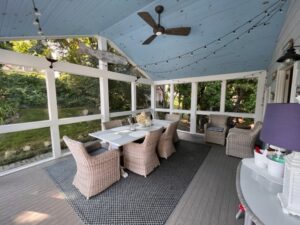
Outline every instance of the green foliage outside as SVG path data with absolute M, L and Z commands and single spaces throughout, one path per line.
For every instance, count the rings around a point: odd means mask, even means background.
M 228 112 L 236 112 L 253 113 L 255 112 L 256 98 L 257 83 L 257 79 L 240 79 L 236 80 L 231 80 L 227 81 L 226 94 L 225 111 Z
M 185 83 L 181 84 L 175 84 L 174 87 L 174 108 L 177 109 L 190 110 L 191 106 L 191 83 Z
M 198 85 L 197 104 L 197 110 L 208 111 L 219 111 L 220 109 L 221 86 L 221 81 L 212 81 L 208 82 L 199 82 Z
M 169 108 L 170 106 L 170 86 L 168 85 L 157 85 L 156 87 L 155 85 L 157 97 L 160 96 L 160 99 L 156 99 L 156 108 Z
M 110 108 L 110 112 L 130 111 L 131 109 L 131 84 L 128 82 L 113 80 L 109 80 L 109 96 Z
M 151 107 L 151 86 L 146 84 L 137 84 L 136 87 L 137 105 L 137 109 L 146 109 Z

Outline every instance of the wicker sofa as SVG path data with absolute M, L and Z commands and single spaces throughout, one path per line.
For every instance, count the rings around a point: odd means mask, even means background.
M 208 142 L 223 145 L 225 144 L 225 140 L 228 129 L 227 123 L 228 117 L 229 116 L 221 115 L 217 115 L 211 114 L 209 117 L 209 122 L 205 124 L 204 123 L 205 142 Z
M 234 128 L 230 129 L 227 138 L 226 150 L 226 154 L 229 155 L 241 158 L 244 158 L 253 157 L 253 151 L 255 143 L 256 140 L 262 127 L 262 122 L 258 121 L 254 125 L 253 129 L 249 130 Z

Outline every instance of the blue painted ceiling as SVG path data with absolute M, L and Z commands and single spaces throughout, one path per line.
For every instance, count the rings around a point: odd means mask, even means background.
M 125 54 L 144 69 L 153 80 L 170 79 L 257 70 L 266 69 L 270 62 L 276 43 L 288 6 L 288 2 L 275 0 L 163 0 L 159 1 L 141 0 L 86 0 L 35 0 L 36 6 L 41 12 L 40 21 L 42 29 L 46 36 L 63 36 L 82 35 L 86 36 L 99 35 L 103 36 L 114 42 Z M 32 0 L 0 0 L 0 39 L 38 36 L 36 27 L 32 23 L 34 18 Z M 157 15 L 154 10 L 155 6 L 160 4 L 166 8 L 161 16 L 161 24 L 167 28 L 186 26 L 191 26 L 191 32 L 189 36 L 182 36 L 164 35 L 157 37 L 150 45 L 141 45 L 152 33 L 152 28 L 143 21 L 136 13 L 142 11 L 148 11 L 157 21 Z M 259 25 L 253 29 L 251 28 L 260 21 Z M 246 24 L 238 29 L 241 24 Z M 255 19 L 252 18 L 259 14 Z M 269 10 L 272 5 L 275 6 Z

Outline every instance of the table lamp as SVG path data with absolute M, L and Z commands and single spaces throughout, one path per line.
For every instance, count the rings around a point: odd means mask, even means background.
M 267 105 L 262 129 L 260 135 L 261 140 L 265 142 L 290 151 L 293 152 L 285 157 L 285 163 L 283 183 L 283 192 L 278 194 L 284 213 L 287 213 L 300 216 L 300 104 L 292 103 L 273 103 Z

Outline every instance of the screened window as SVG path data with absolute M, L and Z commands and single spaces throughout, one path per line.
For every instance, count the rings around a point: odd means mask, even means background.
M 221 87 L 221 81 L 212 81 L 208 82 L 199 82 L 198 84 L 197 103 L 197 110 L 206 111 L 220 111 L 220 107 Z
M 178 126 L 178 128 L 179 130 L 188 131 L 189 133 L 190 129 L 190 114 L 186 114 L 182 113 L 184 114 L 180 114 L 180 120 Z
M 151 86 L 146 84 L 137 84 L 136 87 L 136 93 L 137 105 L 137 109 L 146 109 L 151 107 Z
M 169 108 L 170 106 L 170 86 L 168 85 L 157 85 L 156 88 L 156 107 L 159 108 Z
M 204 131 L 204 124 L 208 123 L 209 119 L 208 115 L 197 115 L 196 130 L 197 133 L 202 133 L 203 135 Z
M 78 141 L 85 142 L 91 141 L 96 139 L 89 136 L 89 133 L 102 130 L 101 129 L 101 120 L 95 120 L 93 121 L 89 121 L 85 122 L 75 123 L 64 125 L 59 126 L 60 135 L 61 141 L 61 148 L 65 150 L 67 149 L 66 145 L 62 139 L 63 136 L 65 135 L 69 137 Z
M 48 120 L 47 96 L 45 74 L 41 71 L 28 67 L 11 65 L 5 64 L 7 65 L 0 65 L 0 124 L 11 124 L 44 120 Z
M 130 111 L 131 109 L 131 83 L 122 81 L 110 80 L 109 81 L 109 96 L 110 112 Z
M 76 75 L 65 73 L 61 73 L 56 79 L 56 88 L 58 108 L 59 118 L 73 117 L 80 116 L 91 115 L 100 113 L 100 100 L 99 79 L 91 77 Z
M 191 83 L 185 83 L 183 84 L 175 84 L 174 87 L 174 109 L 190 110 L 191 106 Z
M 47 158 L 52 157 L 52 153 L 50 132 L 50 128 L 42 128 L 38 129 L 28 130 L 25 131 L 8 133 L 4 134 L 0 134 L 0 171 L 4 170 L 3 166 L 7 165 L 5 169 L 12 169 L 16 167 L 24 165 L 43 159 Z
M 233 112 L 254 113 L 255 111 L 256 100 L 257 84 L 257 79 L 255 78 L 253 79 L 245 79 L 229 80 L 227 81 L 226 90 L 226 96 L 225 111 L 228 112 Z

